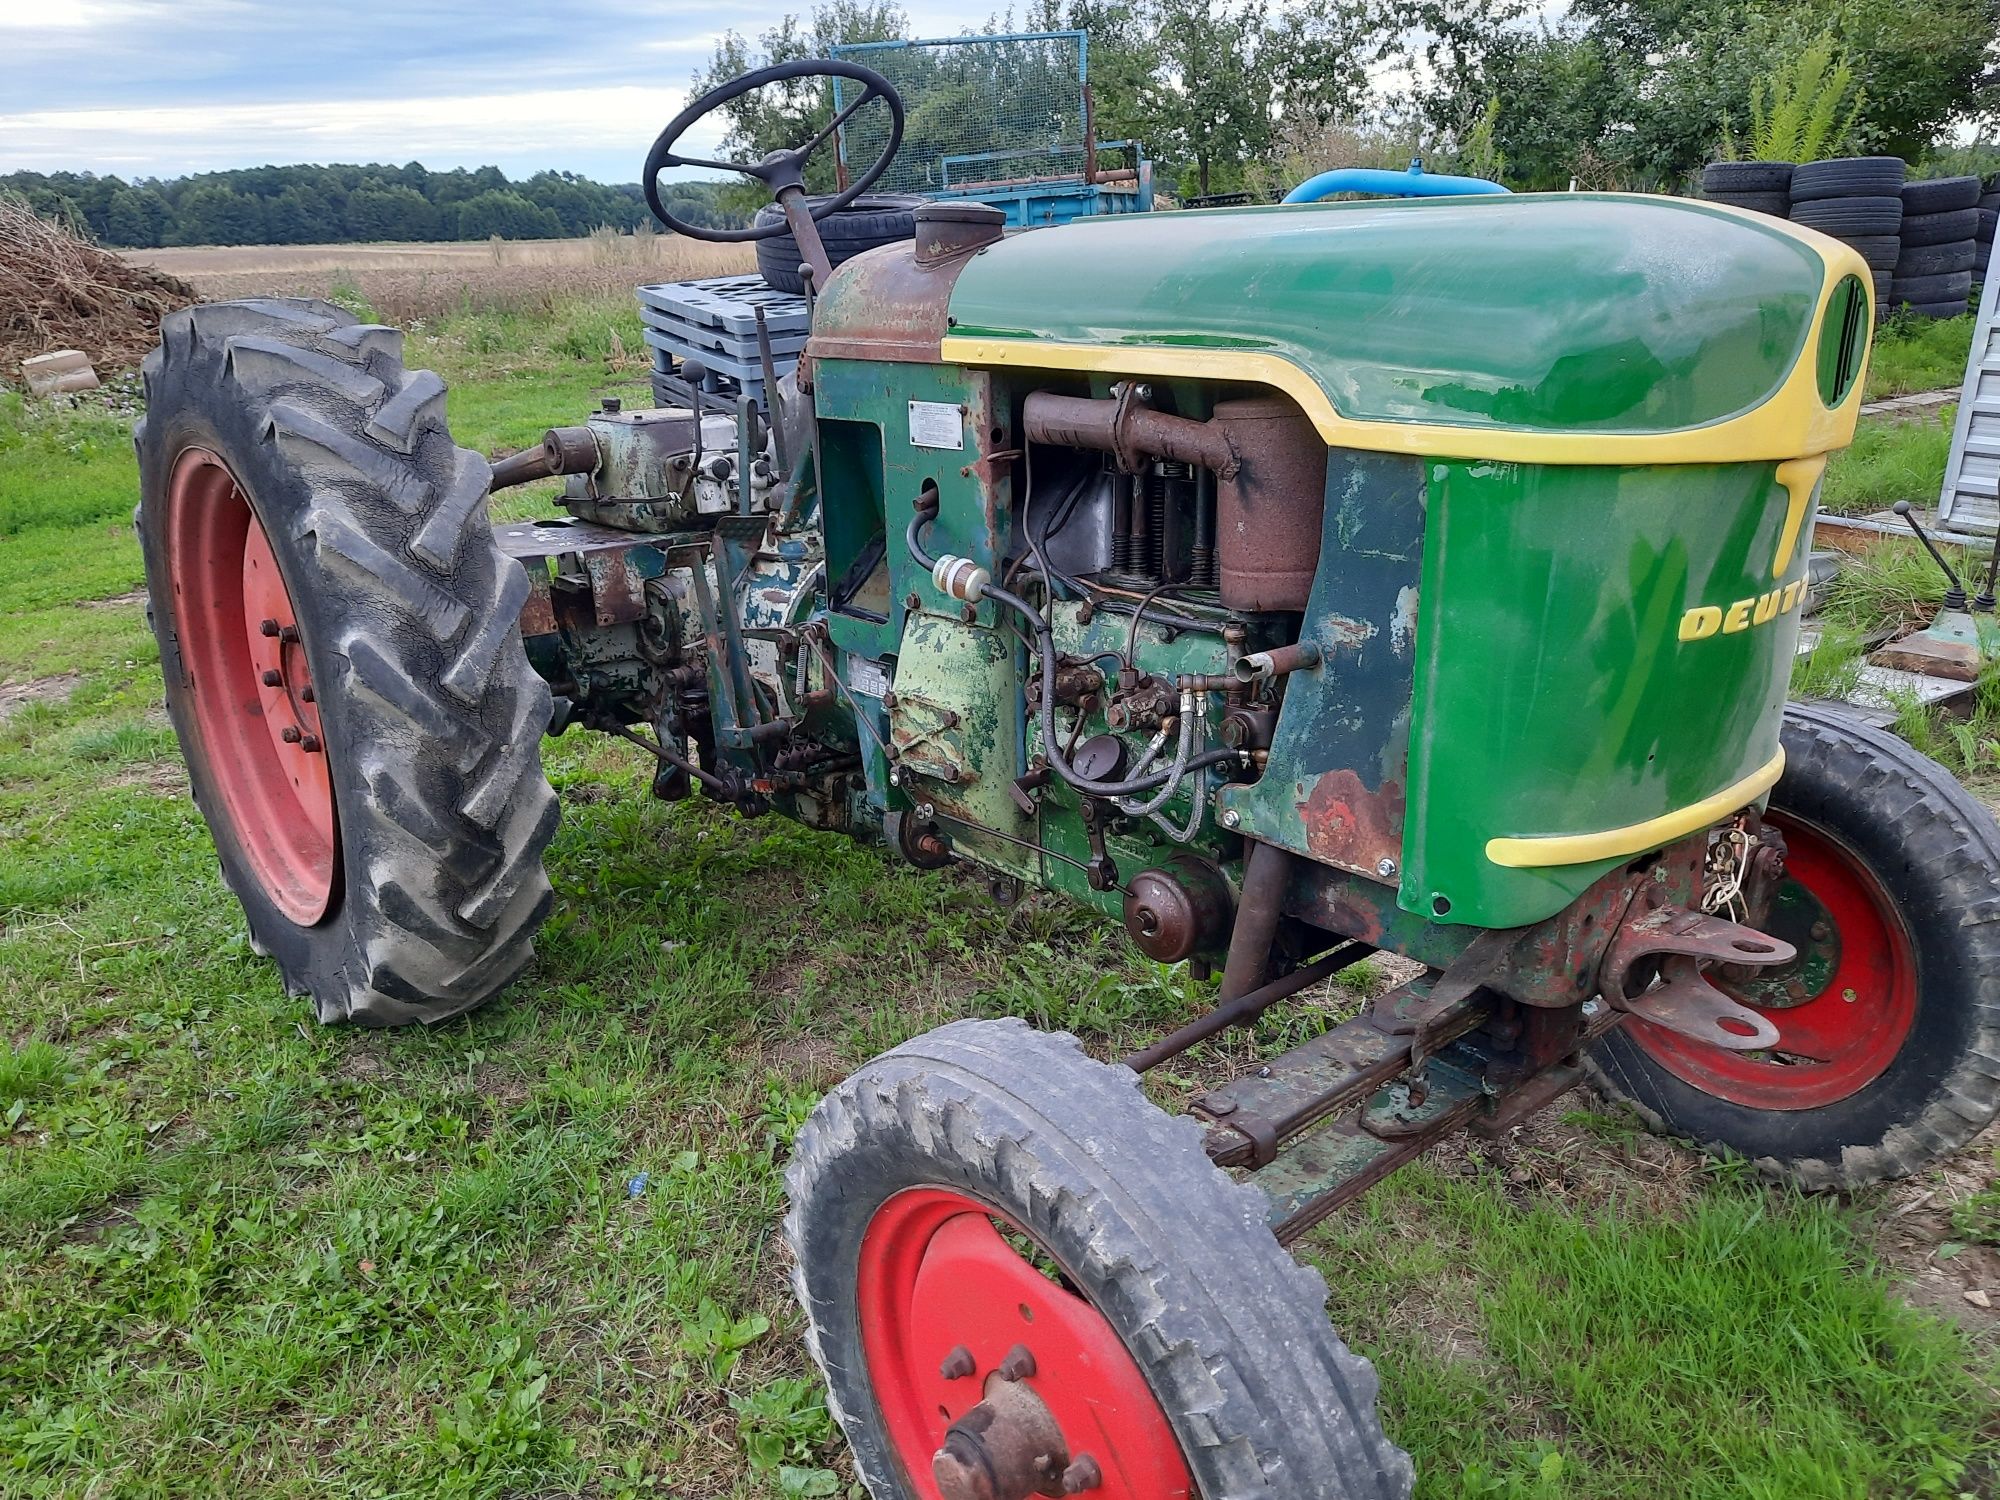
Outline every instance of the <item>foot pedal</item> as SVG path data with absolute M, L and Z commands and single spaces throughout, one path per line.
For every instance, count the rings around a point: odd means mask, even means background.
M 1730 999 L 1703 979 L 1694 960 L 1679 956 L 1666 959 L 1660 984 L 1640 994 L 1613 1003 L 1635 1017 L 1713 1047 L 1735 1051 L 1766 1050 L 1778 1044 L 1780 1032 L 1766 1017 Z

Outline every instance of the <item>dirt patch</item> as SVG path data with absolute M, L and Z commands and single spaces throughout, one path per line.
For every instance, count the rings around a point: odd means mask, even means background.
M 81 680 L 81 674 L 72 672 L 43 678 L 33 679 L 23 683 L 0 683 L 0 723 L 4 723 L 22 708 L 34 703 L 63 701 Z
M 152 795 L 170 799 L 189 795 L 189 782 L 184 768 L 179 762 L 154 762 L 128 768 L 110 779 L 109 786 L 138 789 Z
M 1897 1282 L 1906 1301 L 1954 1320 L 1988 1347 L 2000 1350 L 2000 1249 L 1966 1241 L 1952 1225 L 1953 1211 L 1977 1194 L 1992 1187 L 1996 1174 L 1995 1150 L 2000 1138 L 1991 1128 L 1967 1146 L 1924 1173 L 1876 1188 L 1862 1202 L 1869 1213 L 1863 1227 L 1872 1250 Z M 1991 1305 L 1981 1308 L 1976 1301 L 1980 1295 Z
M 16 379 L 23 359 L 54 350 L 73 348 L 85 353 L 102 374 L 134 364 L 156 344 L 162 315 L 198 299 L 189 283 L 151 266 L 134 265 L 77 237 L 64 227 L 35 215 L 23 201 L 0 198 L 0 372 Z
M 105 610 L 146 604 L 148 597 L 147 591 L 143 589 L 137 589 L 105 598 L 77 601 L 77 607 L 96 610 Z

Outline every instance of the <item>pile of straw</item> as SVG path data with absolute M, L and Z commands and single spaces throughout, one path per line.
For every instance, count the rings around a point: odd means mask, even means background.
M 32 212 L 23 200 L 0 194 L 0 379 L 19 383 L 22 360 L 57 349 L 78 349 L 90 357 L 102 375 L 133 365 L 157 342 L 159 322 L 165 313 L 198 300 L 192 286 L 151 267 L 134 266 Z

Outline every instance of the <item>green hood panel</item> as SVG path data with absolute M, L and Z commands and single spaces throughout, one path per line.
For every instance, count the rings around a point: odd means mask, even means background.
M 1613 195 L 1519 195 L 1449 199 L 1342 203 L 1107 217 L 1012 236 L 977 253 L 959 276 L 949 302 L 950 337 L 1115 348 L 1196 348 L 1273 355 L 1310 374 L 1343 418 L 1477 429 L 1598 434 L 1667 432 L 1717 423 L 1769 401 L 1798 362 L 1826 287 L 1828 265 L 1798 232 L 1693 201 Z

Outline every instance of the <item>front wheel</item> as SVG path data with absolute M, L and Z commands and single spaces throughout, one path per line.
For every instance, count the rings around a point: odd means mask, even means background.
M 1629 1103 L 1655 1128 L 1751 1159 L 1766 1172 L 1811 1188 L 1851 1187 L 1916 1172 L 1972 1139 L 2000 1111 L 2000 828 L 1953 777 L 1899 739 L 1829 707 L 1793 706 L 1783 728 L 1786 770 L 1772 795 L 1766 821 L 1784 837 L 1788 857 L 1762 925 L 1800 950 L 1795 963 L 1730 988 L 1778 1027 L 1779 1044 L 1768 1051 L 1727 1053 L 1633 1018 L 1598 1044 L 1589 1062 L 1604 1091 Z
M 1327 1325 L 1321 1277 L 1291 1260 L 1266 1227 L 1264 1198 L 1209 1163 L 1195 1122 L 1154 1109 L 1129 1070 L 1091 1061 L 1071 1037 L 1042 1034 L 1015 1020 L 955 1022 L 879 1057 L 828 1095 L 799 1135 L 787 1180 L 793 1206 L 785 1222 L 810 1344 L 862 1476 L 875 1500 L 1014 1500 L 1069 1493 L 1118 1500 L 1333 1498 L 1382 1500 L 1409 1495 L 1411 1462 L 1385 1438 L 1375 1414 L 1376 1375 Z

